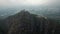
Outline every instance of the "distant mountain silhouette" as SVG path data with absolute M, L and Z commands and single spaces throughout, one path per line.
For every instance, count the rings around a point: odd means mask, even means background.
M 54 31 L 55 30 L 55 27 L 53 26 L 52 27 L 50 26 L 51 24 L 54 25 L 54 24 L 50 23 L 50 22 L 47 17 L 42 17 L 42 16 L 40 17 L 40 16 L 34 14 L 32 14 L 25 10 L 21 10 L 20 12 L 14 15 L 10 16 L 9 17 L 5 19 L 5 22 L 6 22 L 8 29 L 8 34 L 48 34 L 48 29 L 50 31 L 50 28 L 52 28 L 52 30 L 51 31 L 53 30 Z M 54 32 L 51 32 L 51 33 L 54 33 Z M 55 24 L 55 25 L 57 25 Z M 50 24 L 50 25 L 49 24 Z

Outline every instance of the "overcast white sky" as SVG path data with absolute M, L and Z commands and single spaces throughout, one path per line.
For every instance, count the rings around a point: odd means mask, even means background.
M 22 4 L 29 5 L 27 4 L 32 5 L 37 5 L 42 4 L 47 2 L 47 0 L 0 0 L 0 5 L 10 5 L 10 4 L 14 5 L 18 4 Z
M 0 6 L 6 6 L 17 5 L 37 5 L 48 4 L 56 4 L 60 2 L 60 0 L 0 0 Z

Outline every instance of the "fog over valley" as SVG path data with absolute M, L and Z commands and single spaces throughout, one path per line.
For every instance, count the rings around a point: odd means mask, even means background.
M 0 16 L 2 17 L 3 16 L 7 16 L 12 15 L 18 12 L 23 9 L 29 10 L 31 13 L 38 14 L 44 14 L 46 11 L 46 15 L 48 13 L 52 14 L 51 13 L 55 14 L 53 13 L 57 14 L 60 13 L 60 9 L 59 11 L 60 7 L 60 3 L 59 5 L 60 1 L 60 0 L 0 0 Z

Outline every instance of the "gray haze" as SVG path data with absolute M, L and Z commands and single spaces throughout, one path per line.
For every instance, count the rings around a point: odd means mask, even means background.
M 5 17 L 11 15 L 12 15 L 19 12 L 20 10 L 25 9 L 31 12 L 31 13 L 38 14 L 44 14 L 46 11 L 46 14 L 50 14 L 50 13 L 54 14 L 55 13 L 56 14 L 60 12 L 59 8 L 60 10 L 60 3 L 59 5 L 60 1 L 60 0 L 0 0 L 0 17 L 4 17 L 5 15 Z

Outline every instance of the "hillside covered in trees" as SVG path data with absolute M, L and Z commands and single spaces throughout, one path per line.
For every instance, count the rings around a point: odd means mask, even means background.
M 1 25 L 0 26 L 0 33 L 3 34 L 60 34 L 60 24 L 58 24 L 59 22 L 57 20 L 46 17 L 40 16 L 41 15 L 32 14 L 28 11 L 24 10 L 21 10 L 20 12 L 14 15 L 7 17 L 6 19 L 0 20 Z

